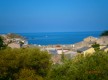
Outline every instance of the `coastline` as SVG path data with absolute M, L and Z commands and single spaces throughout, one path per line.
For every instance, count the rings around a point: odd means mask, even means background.
M 97 37 L 98 38 L 101 33 L 101 31 L 95 31 L 91 32 L 54 32 L 50 33 L 52 32 L 37 33 L 21 33 L 19 34 L 25 37 L 26 37 L 27 41 L 28 39 L 29 44 L 36 45 L 41 45 L 45 46 L 50 45 L 68 45 L 77 43 L 81 41 L 85 38 L 89 36 Z

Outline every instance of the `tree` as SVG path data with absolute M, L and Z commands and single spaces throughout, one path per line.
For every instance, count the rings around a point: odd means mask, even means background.
M 61 61 L 64 62 L 65 60 L 65 55 L 62 51 L 61 57 Z
M 49 71 L 51 66 L 50 55 L 51 54 L 49 54 L 45 51 L 40 51 L 40 49 L 36 48 L 27 48 L 15 49 L 7 48 L 3 50 L 0 50 L 0 80 L 18 80 L 16 79 L 21 80 L 43 80 L 45 78 Z
M 6 46 L 4 43 L 2 36 L 1 38 L 0 36 L 0 50 L 5 48 Z
M 3 40 L 0 36 L 0 48 L 4 47 L 3 46 Z
M 107 80 L 108 78 L 108 63 L 107 65 L 108 59 L 108 54 L 104 52 L 100 51 L 96 52 L 94 54 L 85 56 L 86 57 L 79 55 L 75 57 L 75 58 L 70 61 L 67 61 L 66 63 L 58 65 L 58 66 L 52 68 L 50 72 L 49 79 L 46 80 Z
M 99 51 L 100 49 L 100 45 L 96 43 L 95 43 L 91 46 L 93 47 L 95 51 Z
M 21 69 L 21 71 L 19 73 L 18 79 L 16 80 L 42 80 L 44 79 L 40 76 L 35 74 L 37 73 L 33 70 L 28 69 L 24 68 L 26 69 Z
M 103 31 L 105 32 L 101 33 L 100 37 L 101 36 L 108 36 L 108 31 Z

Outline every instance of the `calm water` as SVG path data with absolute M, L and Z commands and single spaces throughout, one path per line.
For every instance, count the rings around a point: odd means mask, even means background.
M 89 36 L 100 37 L 98 36 L 102 33 L 98 31 L 99 32 L 60 32 L 46 33 L 21 33 L 19 34 L 25 37 L 26 37 L 27 41 L 28 39 L 29 44 L 32 44 L 45 45 L 60 44 L 73 44 L 81 41 L 85 38 Z

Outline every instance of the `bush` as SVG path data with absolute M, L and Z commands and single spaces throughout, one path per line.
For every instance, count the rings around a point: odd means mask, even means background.
M 91 46 L 93 47 L 95 51 L 99 51 L 100 49 L 100 45 L 96 43 L 95 43 Z
M 108 36 L 108 31 L 104 31 L 100 36 Z
M 19 73 L 18 80 L 42 80 L 44 79 L 40 76 L 35 74 L 37 73 L 33 70 L 27 69 L 22 69 Z
M 100 36 L 108 36 L 108 31 L 104 31 Z
M 6 45 L 5 45 L 2 37 L 0 35 L 0 50 L 7 48 L 6 47 Z
M 51 80 L 107 80 L 108 78 L 108 66 L 107 61 L 108 63 L 108 54 L 104 52 L 100 52 L 102 51 L 98 52 L 97 52 L 92 55 L 88 55 L 85 57 L 81 55 L 80 55 L 76 57 L 72 60 L 71 61 L 67 61 L 67 62 L 61 65 L 57 65 L 57 66 L 52 68 L 50 74 L 51 74 L 48 79 Z
M 10 80 L 15 80 L 19 79 L 20 80 L 24 78 L 23 77 L 25 78 L 25 76 L 27 76 L 30 78 L 33 77 L 34 78 L 35 74 L 39 79 L 35 79 L 35 80 L 39 80 L 40 79 L 46 77 L 46 75 L 47 75 L 51 65 L 50 59 L 50 55 L 47 52 L 43 51 L 38 50 L 40 49 L 34 48 L 18 49 L 12 49 L 8 48 L 4 50 L 1 50 L 0 53 L 0 80 L 7 80 L 12 79 Z M 29 76 L 27 75 L 31 74 L 30 77 Z M 27 74 L 24 74 L 24 76 L 22 74 L 25 73 Z M 33 80 L 33 79 L 29 79 L 29 80 Z M 24 79 L 25 80 L 26 80 L 28 79 Z

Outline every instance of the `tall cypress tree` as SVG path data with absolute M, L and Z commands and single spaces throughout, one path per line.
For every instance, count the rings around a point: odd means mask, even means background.
M 0 36 L 0 49 L 2 49 L 3 45 L 3 40 Z
M 5 45 L 2 37 L 0 37 L 0 50 L 3 49 L 7 48 L 6 47 L 6 45 Z

